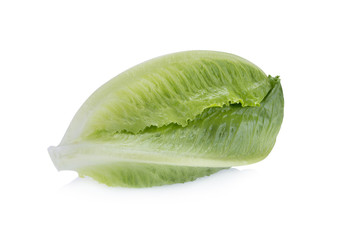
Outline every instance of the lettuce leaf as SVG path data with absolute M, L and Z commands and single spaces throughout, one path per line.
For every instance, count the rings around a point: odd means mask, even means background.
M 49 148 L 50 155 L 58 170 L 75 170 L 82 176 L 89 176 L 110 186 L 145 187 L 190 181 L 202 176 L 206 176 L 225 168 L 253 163 L 262 160 L 269 154 L 273 147 L 282 122 L 284 105 L 281 85 L 278 77 L 266 76 L 257 66 L 242 58 L 231 54 L 207 51 L 188 51 L 163 56 L 138 65 L 117 76 L 101 87 L 87 100 L 76 114 L 59 146 Z

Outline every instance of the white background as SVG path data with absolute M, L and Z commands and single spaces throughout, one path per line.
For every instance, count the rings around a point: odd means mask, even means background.
M 0 148 L 1 152 L 0 193 L 0 239 L 360 239 L 360 187 L 359 126 L 360 10 L 354 1 L 147 1 L 0 1 L 0 109 L 1 117 Z M 59 143 L 73 115 L 90 94 L 102 84 L 119 73 L 143 61 L 168 53 L 198 49 L 223 51 L 236 54 L 253 62 L 268 74 L 281 76 L 285 99 L 285 117 L 277 142 L 271 154 L 263 161 L 253 165 L 226 170 L 190 183 L 144 189 L 109 188 L 89 179 L 78 179 L 75 172 L 57 172 L 47 153 L 47 147 Z

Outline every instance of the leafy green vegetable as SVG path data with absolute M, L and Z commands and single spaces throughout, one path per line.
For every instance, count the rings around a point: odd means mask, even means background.
M 59 146 L 49 148 L 50 155 L 58 170 L 75 170 L 82 176 L 89 176 L 110 186 L 146 187 L 190 181 L 202 176 L 206 176 L 225 168 L 253 163 L 262 160 L 269 154 L 273 147 L 282 122 L 284 103 L 279 77 L 266 76 L 257 66 L 242 58 L 228 53 L 205 51 L 189 51 L 171 54 L 153 59 L 136 66 L 120 74 L 98 89 L 83 105 L 76 114 Z

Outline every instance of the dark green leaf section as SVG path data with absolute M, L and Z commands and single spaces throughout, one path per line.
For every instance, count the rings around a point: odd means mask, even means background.
M 190 167 L 142 163 L 120 162 L 115 164 L 103 165 L 99 165 L 95 167 L 86 167 L 78 170 L 79 175 L 80 177 L 89 176 L 101 183 L 103 183 L 109 186 L 116 186 L 138 188 L 156 186 L 193 181 L 198 178 L 210 175 L 225 168 Z

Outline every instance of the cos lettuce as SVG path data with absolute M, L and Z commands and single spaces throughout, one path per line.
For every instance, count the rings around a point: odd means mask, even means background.
M 80 176 L 89 176 L 110 186 L 145 187 L 191 181 L 199 177 L 209 175 L 225 168 L 253 163 L 264 159 L 272 150 L 283 119 L 284 100 L 279 78 L 265 75 L 263 71 L 250 62 L 240 57 L 227 53 L 207 51 L 190 51 L 171 54 L 156 58 L 135 66 L 112 79 L 92 94 L 75 115 L 59 146 L 48 149 L 57 170 L 73 170 L 78 172 Z

